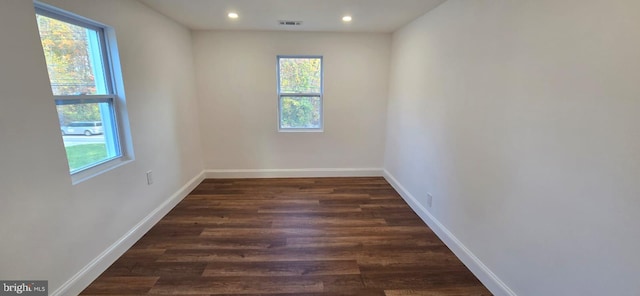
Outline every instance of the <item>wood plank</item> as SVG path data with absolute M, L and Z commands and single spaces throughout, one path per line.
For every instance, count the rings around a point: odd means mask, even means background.
M 190 278 L 164 278 L 159 280 L 149 292 L 153 294 L 209 294 L 213 295 L 220 294 L 259 293 L 263 294 L 276 293 L 299 293 L 322 292 L 324 288 L 322 279 L 316 278 L 284 277 L 265 277 L 257 280 L 253 277 L 194 277 Z
M 208 265 L 205 263 L 191 263 L 193 262 L 186 263 L 176 262 L 178 263 L 170 262 L 136 262 L 132 264 L 114 264 L 101 275 L 109 277 L 120 277 L 143 276 L 153 276 L 158 277 L 162 276 L 169 277 L 196 276 L 202 275 Z
M 384 248 L 368 247 L 350 247 L 312 248 L 283 248 L 248 250 L 189 249 L 168 249 L 156 262 L 249 262 L 272 261 L 313 261 L 336 260 L 357 260 L 359 264 L 368 265 L 390 266 L 404 264 L 411 264 L 417 261 L 430 261 L 442 264 L 456 259 L 447 248 L 440 246 L 434 246 L 419 247 L 411 249 L 404 247 L 402 251 L 398 251 L 396 247 Z
M 382 288 L 386 290 L 399 289 L 414 289 L 437 288 L 448 287 L 454 285 L 469 286 L 476 285 L 481 285 L 479 281 L 470 273 L 460 272 L 460 270 L 455 270 L 423 269 L 422 271 L 406 272 L 393 272 L 363 273 L 362 278 L 366 287 L 377 288 Z
M 303 276 L 326 275 L 336 275 L 361 274 L 356 260 L 334 260 L 332 261 L 296 261 L 280 262 L 276 261 L 248 262 L 239 262 L 225 263 L 219 262 L 213 263 L 209 263 L 204 271 L 203 276 Z
M 135 276 L 125 276 L 113 277 L 105 276 L 99 278 L 86 289 L 82 292 L 89 294 L 113 294 L 117 295 L 124 294 L 143 294 L 148 292 L 154 285 L 158 281 L 159 277 Z
M 270 237 L 274 238 L 289 237 L 311 237 L 356 236 L 369 236 L 373 234 L 387 234 L 391 235 L 398 234 L 409 234 L 419 236 L 424 235 L 428 235 L 433 232 L 429 228 L 421 226 L 396 226 L 392 227 L 333 227 L 285 228 L 255 229 L 257 228 L 207 228 L 202 231 L 201 237 L 233 237 L 237 236 L 248 237 Z
M 322 237 L 294 237 L 286 239 L 286 246 L 292 248 L 321 248 L 334 247 L 377 246 L 395 246 L 398 248 L 420 246 L 440 246 L 442 242 L 434 241 L 435 233 L 433 236 L 427 235 L 423 237 L 418 237 L 410 235 L 399 234 L 397 235 L 381 235 L 359 236 L 334 236 L 329 239 Z
M 387 222 L 383 219 L 367 218 L 338 217 L 334 218 L 328 218 L 308 216 L 306 217 L 287 217 L 277 218 L 272 220 L 272 228 L 282 228 L 303 227 L 307 228 L 312 227 L 361 227 L 365 226 L 367 227 L 386 226 Z
M 221 249 L 239 250 L 258 249 L 268 249 L 286 246 L 286 239 L 258 238 L 224 238 L 220 239 L 214 238 L 203 238 L 199 236 L 186 236 L 184 237 L 168 239 L 161 237 L 145 237 L 138 241 L 135 245 L 136 250 L 148 248 L 151 249 Z M 165 252 L 164 251 L 156 257 L 158 257 Z
M 474 286 L 469 287 L 465 287 L 443 288 L 436 288 L 428 290 L 386 290 L 385 293 L 386 296 L 485 296 L 490 295 L 484 287 Z

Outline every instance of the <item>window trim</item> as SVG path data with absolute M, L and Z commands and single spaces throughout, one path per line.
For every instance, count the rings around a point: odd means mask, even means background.
M 277 122 L 278 132 L 324 132 L 324 60 L 322 55 L 277 55 L 276 62 L 277 90 L 278 97 L 277 106 L 277 111 L 278 115 Z M 280 59 L 320 59 L 320 93 L 285 93 L 281 92 L 280 62 Z M 286 128 L 282 127 L 282 113 L 281 109 L 283 97 L 312 97 L 310 98 L 318 97 L 320 101 L 319 106 L 320 128 Z
M 65 104 L 100 103 L 109 103 L 111 111 L 111 119 L 115 132 L 114 145 L 118 155 L 101 160 L 80 169 L 69 171 L 73 185 L 77 184 L 101 174 L 133 161 L 133 150 L 131 146 L 130 132 L 128 126 L 127 113 L 123 90 L 119 87 L 122 77 L 114 74 L 119 68 L 119 57 L 116 46 L 115 36 L 112 28 L 82 16 L 74 14 L 48 4 L 35 1 L 34 5 L 35 15 L 40 15 L 85 28 L 96 31 L 100 45 L 100 58 L 103 66 L 106 94 L 86 95 L 52 95 L 56 106 L 60 103 Z

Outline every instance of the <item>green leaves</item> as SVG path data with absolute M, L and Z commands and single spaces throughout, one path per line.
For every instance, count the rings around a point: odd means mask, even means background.
M 280 58 L 280 92 L 289 94 L 294 93 L 321 93 L 321 59 L 317 58 Z
M 321 128 L 320 113 L 320 97 L 281 97 L 281 128 Z

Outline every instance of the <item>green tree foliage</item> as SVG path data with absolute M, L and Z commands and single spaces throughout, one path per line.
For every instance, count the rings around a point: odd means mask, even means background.
M 320 93 L 321 89 L 321 60 L 318 58 L 280 58 L 280 73 L 281 93 Z
M 281 107 L 282 127 L 285 128 L 320 128 L 320 97 L 284 97 L 281 99 L 282 109 Z
M 285 128 L 316 128 L 320 127 L 320 103 L 320 95 L 322 88 L 321 59 L 317 58 L 280 58 L 280 94 L 291 94 L 291 96 L 281 96 L 281 125 Z M 296 96 L 296 94 L 303 94 L 315 96 Z
M 37 20 L 52 90 L 54 95 L 64 95 L 95 94 L 97 89 L 90 59 L 88 29 L 37 14 Z M 98 104 L 76 104 L 74 105 L 59 105 L 57 108 L 61 124 L 67 124 L 73 121 L 97 121 L 101 120 Z

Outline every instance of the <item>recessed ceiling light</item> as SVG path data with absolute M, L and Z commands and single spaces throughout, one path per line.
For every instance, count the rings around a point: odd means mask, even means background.
M 345 16 L 341 19 L 345 22 L 350 22 L 352 21 L 352 17 L 348 15 L 346 16 Z
M 238 14 L 234 12 L 230 12 L 228 15 L 229 18 L 233 19 L 237 19 L 239 16 Z

